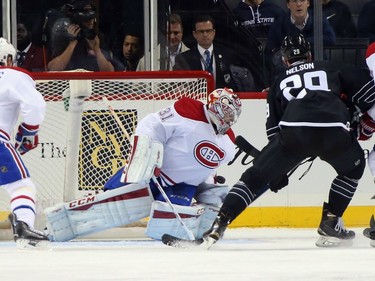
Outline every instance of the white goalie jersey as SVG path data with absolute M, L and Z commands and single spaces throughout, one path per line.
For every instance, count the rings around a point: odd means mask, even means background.
M 205 106 L 202 102 L 188 98 L 182 98 L 171 106 L 164 109 L 156 113 L 151 114 L 142 119 L 138 125 L 135 134 L 140 135 L 147 135 L 153 140 L 162 143 L 164 148 L 163 164 L 161 170 L 161 178 L 166 184 L 171 185 L 183 182 L 192 185 L 197 185 L 203 182 L 212 175 L 219 166 L 227 163 L 232 160 L 235 154 L 234 134 L 230 128 L 225 135 L 218 135 L 216 134 L 208 116 Z

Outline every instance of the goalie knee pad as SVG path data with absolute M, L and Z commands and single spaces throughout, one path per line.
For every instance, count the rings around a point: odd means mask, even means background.
M 203 183 L 198 186 L 195 196 L 196 201 L 200 204 L 201 203 L 217 206 L 221 206 L 224 200 L 224 199 L 230 190 L 230 187 L 226 185 L 222 185 L 212 184 Z
M 151 206 L 153 200 L 147 185 L 135 184 L 131 184 L 112 190 L 110 190 L 93 196 L 89 196 L 67 202 L 48 208 L 44 212 L 47 219 L 47 226 L 49 233 L 50 240 L 55 241 L 67 241 L 76 238 L 76 237 L 98 232 L 107 229 L 128 224 L 139 220 L 148 216 L 150 212 Z
M 163 145 L 159 142 L 151 140 L 148 136 L 144 135 L 132 135 L 132 150 L 130 154 L 129 162 L 125 168 L 121 177 L 121 182 L 137 183 L 144 182 L 148 183 L 155 171 L 155 169 L 160 169 L 162 165 L 163 159 Z
M 152 205 L 149 222 L 145 233 L 151 238 L 158 240 L 161 240 L 162 234 L 169 234 L 181 238 L 186 239 L 190 239 L 184 228 L 179 220 L 175 215 L 171 207 L 168 203 L 159 201 L 154 201 Z M 201 205 L 191 206 L 186 206 L 174 205 L 176 210 L 187 227 L 193 234 L 196 238 L 200 224 L 201 220 L 201 216 L 204 211 L 205 207 Z

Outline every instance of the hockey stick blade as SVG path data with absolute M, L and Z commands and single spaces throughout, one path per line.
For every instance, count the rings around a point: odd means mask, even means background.
M 163 244 L 176 248 L 185 248 L 183 249 L 197 247 L 202 245 L 202 247 L 205 240 L 202 238 L 195 240 L 189 240 L 176 237 L 168 234 L 164 234 L 162 237 L 162 240 Z
M 256 157 L 259 155 L 260 151 L 248 142 L 245 138 L 240 135 L 238 136 L 237 136 L 235 140 L 235 144 L 243 151 L 251 156 L 255 158 Z

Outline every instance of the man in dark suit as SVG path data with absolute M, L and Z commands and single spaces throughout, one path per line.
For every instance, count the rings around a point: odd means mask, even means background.
M 29 71 L 45 71 L 47 62 L 42 48 L 36 45 L 31 41 L 32 37 L 32 34 L 26 23 L 17 23 L 17 50 L 16 65 Z
M 216 31 L 214 19 L 208 15 L 199 15 L 194 22 L 194 29 L 192 33 L 197 42 L 197 45 L 188 50 L 177 55 L 175 61 L 174 70 L 205 70 L 211 73 L 215 79 L 215 88 L 222 88 L 226 87 L 231 88 L 235 91 L 237 90 L 230 71 L 230 65 L 235 65 L 236 63 L 234 54 L 229 50 L 223 47 L 218 46 L 213 43 Z

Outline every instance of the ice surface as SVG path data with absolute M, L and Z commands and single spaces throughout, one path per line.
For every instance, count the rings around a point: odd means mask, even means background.
M 370 247 L 369 240 L 362 235 L 362 228 L 355 229 L 357 236 L 351 248 L 319 248 L 314 245 L 318 237 L 315 229 L 288 229 L 262 228 L 256 229 L 228 229 L 223 240 L 214 245 L 210 250 L 194 249 L 178 249 L 165 246 L 161 242 L 144 239 L 136 239 L 104 241 L 103 240 L 89 241 L 79 240 L 62 243 L 52 243 L 52 251 L 21 251 L 16 249 L 14 241 L 0 241 L 0 281 L 7 281 L 61 281 L 77 281 L 166 280 L 239 281 L 243 280 L 270 281 L 323 281 L 352 280 L 371 281 L 375 280 L 375 248 Z

